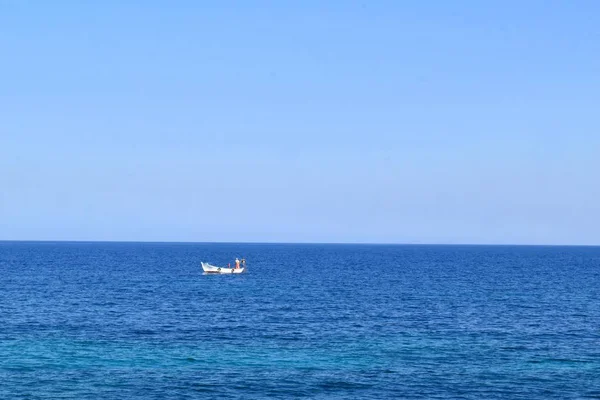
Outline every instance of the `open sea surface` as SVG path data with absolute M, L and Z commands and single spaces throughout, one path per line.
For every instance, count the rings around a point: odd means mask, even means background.
M 227 398 L 260 399 L 273 398 L 358 399 L 600 399 L 600 247 L 360 245 L 0 242 L 0 399 L 166 399 Z M 240 275 L 202 275 L 200 260 L 223 265 L 237 257 L 247 258 L 249 273 Z

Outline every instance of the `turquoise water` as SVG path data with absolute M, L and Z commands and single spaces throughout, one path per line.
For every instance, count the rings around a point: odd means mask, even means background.
M 178 398 L 344 398 L 531 399 L 600 398 L 600 247 L 424 246 L 209 244 L 63 243 L 0 242 L 0 398 L 60 399 L 125 398 L 141 399 Z M 248 258 L 249 273 L 235 276 L 201 275 L 200 260 L 224 265 L 238 255 Z

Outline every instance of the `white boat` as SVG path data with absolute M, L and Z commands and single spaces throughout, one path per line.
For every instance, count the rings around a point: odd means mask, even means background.
M 215 266 L 208 263 L 201 262 L 202 268 L 206 274 L 238 274 L 246 272 L 247 268 L 247 267 L 234 268 L 222 267 Z

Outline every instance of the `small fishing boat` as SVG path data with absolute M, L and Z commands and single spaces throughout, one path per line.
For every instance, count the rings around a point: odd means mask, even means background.
M 226 267 L 220 267 L 212 265 L 208 263 L 201 262 L 202 268 L 205 273 L 210 274 L 238 274 L 246 272 L 247 267 L 234 268 Z

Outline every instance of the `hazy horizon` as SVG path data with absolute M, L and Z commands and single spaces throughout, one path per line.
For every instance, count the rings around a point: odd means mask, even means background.
M 480 246 L 484 247 L 488 246 L 509 247 L 519 246 L 530 247 L 600 247 L 600 244 L 542 244 L 522 243 L 518 244 L 514 243 L 415 243 L 394 243 L 390 242 L 386 243 L 380 242 L 257 242 L 248 241 L 242 242 L 214 241 L 149 241 L 127 240 L 37 240 L 9 239 L 11 240 L 0 239 L 0 243 L 73 243 L 120 243 L 143 244 L 208 244 L 255 245 L 338 245 L 393 246 L 469 246 L 477 247 Z

